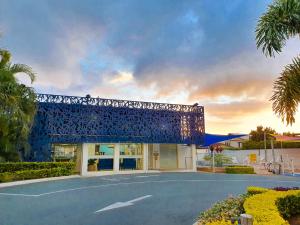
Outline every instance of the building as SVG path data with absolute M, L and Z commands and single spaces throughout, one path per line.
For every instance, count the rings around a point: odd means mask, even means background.
M 228 140 L 224 141 L 223 144 L 225 144 L 227 146 L 235 148 L 242 148 L 243 146 L 243 144 L 244 142 L 249 140 L 249 135 L 246 135 L 242 136 Z M 229 135 L 231 135 L 230 133 Z
M 150 170 L 179 170 L 196 171 L 196 145 L 204 145 L 205 139 L 204 114 L 204 107 L 196 105 L 184 105 L 120 100 L 84 97 L 38 94 L 38 108 L 30 138 L 30 143 L 32 147 L 31 155 L 28 159 L 34 161 L 75 161 L 77 170 L 83 175 L 122 173 L 146 172 Z

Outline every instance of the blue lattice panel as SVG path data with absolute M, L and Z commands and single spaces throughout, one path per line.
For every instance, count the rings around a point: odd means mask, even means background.
M 203 107 L 196 106 L 154 103 L 127 101 L 95 98 L 90 98 L 50 95 L 39 95 L 39 100 L 38 109 L 31 135 L 30 141 L 32 146 L 33 153 L 32 158 L 41 161 L 51 159 L 51 143 L 81 143 L 88 142 L 92 143 L 107 142 L 163 143 L 194 144 L 200 145 L 203 144 L 204 130 L 204 116 Z

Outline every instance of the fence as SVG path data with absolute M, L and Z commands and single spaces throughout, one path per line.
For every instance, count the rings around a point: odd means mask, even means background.
M 250 159 L 250 155 L 255 155 L 256 159 L 254 163 L 258 164 L 263 162 L 268 163 L 280 163 L 284 172 L 300 172 L 300 149 L 273 149 L 275 150 L 269 149 L 266 150 L 262 149 L 256 149 L 252 150 L 224 150 L 222 153 L 223 156 L 225 156 L 225 162 L 220 164 L 220 163 L 214 166 L 222 166 L 230 164 L 246 165 L 251 164 Z M 197 151 L 197 167 L 207 167 L 212 166 L 212 160 L 208 160 L 211 154 L 209 150 L 201 149 Z M 228 162 L 227 158 L 231 159 L 230 163 Z

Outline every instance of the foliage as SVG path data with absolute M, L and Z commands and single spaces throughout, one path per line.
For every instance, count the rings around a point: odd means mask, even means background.
M 257 25 L 256 32 L 256 37 L 257 47 L 261 47 L 263 52 L 267 56 L 274 56 L 274 52 L 279 53 L 289 38 L 296 36 L 300 34 L 300 0 L 277 0 L 272 4 L 270 5 L 266 13 L 262 15 Z M 296 112 L 298 104 L 300 100 L 300 58 L 296 57 L 291 64 L 286 67 L 274 84 L 273 90 L 274 90 L 271 100 L 273 103 L 273 111 L 289 124 L 296 122 L 294 116 Z
M 256 28 L 256 35 L 257 47 L 261 47 L 263 52 L 267 56 L 274 56 L 274 52 L 279 53 L 282 49 L 285 44 L 286 40 L 299 34 L 300 28 L 300 16 L 299 18 L 300 10 L 300 4 L 299 0 L 277 0 L 272 4 L 270 5 L 267 12 L 261 16 Z
M 59 168 L 57 167 L 64 168 L 69 170 L 73 170 L 75 166 L 75 163 L 73 162 L 16 162 L 12 163 L 0 163 L 0 173 L 9 172 L 13 172 L 25 170 L 35 170 L 48 169 Z
M 215 157 L 215 164 L 218 168 L 219 167 L 223 166 L 223 164 L 231 164 L 232 162 L 232 158 L 223 154 L 220 153 L 216 153 L 214 159 Z M 207 154 L 204 158 L 205 161 L 210 161 L 210 162 L 212 166 L 213 160 L 212 154 L 208 155 Z
M 232 223 L 231 221 L 222 219 L 222 220 L 215 221 L 206 223 L 205 225 L 234 225 L 232 224 L 237 225 L 238 225 L 238 222 Z
M 278 209 L 275 203 L 278 198 L 281 198 L 290 195 L 296 195 L 300 193 L 300 191 L 296 190 L 292 190 L 284 192 L 274 191 L 275 190 L 270 190 L 268 191 L 260 194 L 256 194 L 249 197 L 245 200 L 244 204 L 244 208 L 246 212 L 246 213 L 252 215 L 254 219 L 254 225 L 288 225 L 289 223 L 282 218 Z
M 269 189 L 261 187 L 251 186 L 250 185 L 247 189 L 247 194 L 250 195 L 265 193 L 265 192 L 269 191 Z
M 264 142 L 262 141 L 258 142 L 249 140 L 250 141 L 247 141 L 243 142 L 243 144 L 242 148 L 245 149 L 264 149 Z M 282 148 L 300 148 L 300 143 L 298 142 L 282 142 L 282 143 L 278 141 L 274 141 L 274 148 L 276 148 L 280 149 L 282 145 Z M 270 141 L 267 141 L 266 144 L 267 149 L 270 149 L 271 147 L 271 145 Z
M 71 169 L 61 167 L 58 167 L 49 169 L 31 170 L 23 170 L 14 172 L 10 172 L 0 173 L 0 182 L 7 182 L 21 180 L 33 179 L 50 177 L 63 176 L 67 176 L 73 174 L 73 170 Z
M 300 193 L 297 195 L 290 195 L 280 198 L 277 199 L 275 203 L 281 215 L 284 219 L 288 219 L 292 216 L 296 215 L 300 215 Z
M 269 127 L 257 126 L 256 130 L 251 130 L 250 135 L 250 140 L 253 141 L 259 142 L 260 141 L 264 141 L 264 133 L 266 133 L 266 139 L 268 140 L 272 139 L 272 136 L 269 134 L 276 134 L 276 131 L 273 129 Z
M 296 190 L 300 190 L 300 188 L 298 187 L 276 187 L 272 188 L 273 190 L 280 191 Z
M 8 161 L 19 161 L 19 152 L 22 151 L 26 153 L 29 149 L 29 145 L 27 141 L 30 131 L 36 109 L 35 101 L 36 97 L 34 90 L 32 88 L 19 83 L 15 76 L 17 73 L 24 73 L 28 75 L 32 82 L 35 80 L 35 75 L 29 66 L 21 64 L 13 64 L 10 62 L 11 56 L 8 51 L 0 49 L 0 156 Z
M 225 167 L 225 172 L 231 174 L 255 174 L 254 169 L 253 167 L 249 166 L 229 166 Z
M 225 221 L 230 221 L 232 217 L 237 217 L 241 214 L 244 213 L 243 204 L 247 196 L 248 195 L 241 195 L 237 197 L 230 197 L 222 201 L 216 203 L 209 209 L 205 211 L 200 213 L 199 218 L 198 224 L 201 225 L 211 224 L 209 225 L 217 224 L 231 224 L 231 222 L 229 223 Z
M 282 121 L 286 120 L 289 125 L 295 122 L 294 116 L 298 108 L 298 104 L 300 100 L 300 57 L 296 57 L 291 64 L 287 65 L 282 72 L 280 77 L 275 81 L 273 89 L 274 89 L 272 98 L 271 99 L 273 102 L 273 109 L 282 119 Z
M 95 164 L 97 160 L 98 159 L 89 159 L 88 162 L 89 167 L 90 166 Z
M 210 150 L 211 152 L 214 151 L 218 153 L 220 153 L 224 150 L 223 149 L 222 145 L 218 144 L 212 144 L 214 145 L 210 145 Z

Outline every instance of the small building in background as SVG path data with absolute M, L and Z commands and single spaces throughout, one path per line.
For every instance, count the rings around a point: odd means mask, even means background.
M 226 146 L 240 149 L 243 148 L 243 144 L 244 142 L 249 140 L 250 136 L 248 135 L 244 135 L 246 136 L 243 136 L 236 138 L 228 140 L 227 140 L 221 143 L 224 144 Z M 228 135 L 232 135 L 234 134 L 230 134 Z

